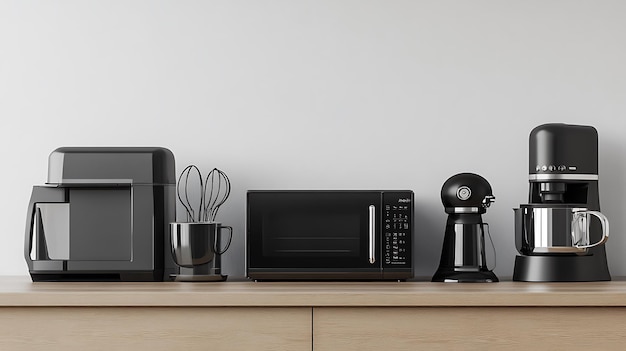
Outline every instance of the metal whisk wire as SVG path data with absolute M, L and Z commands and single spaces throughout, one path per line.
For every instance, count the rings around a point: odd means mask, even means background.
M 205 193 L 201 192 L 200 197 L 200 202 L 198 208 L 198 217 L 196 220 L 196 213 L 189 197 L 188 187 L 190 174 L 194 171 L 198 176 L 200 184 L 200 189 L 204 188 L 203 187 L 203 179 L 200 171 L 198 167 L 192 164 L 186 167 L 181 173 L 178 180 L 176 188 L 177 190 L 177 195 L 179 200 L 185 209 L 187 216 L 187 221 L 194 222 L 198 222 L 202 221 L 202 210 L 204 206 L 204 194 Z M 184 187 L 183 191 L 184 199 L 181 195 L 181 185 L 183 181 L 183 177 L 185 178 L 183 187 Z
M 222 171 L 217 168 L 215 168 L 208 173 L 204 183 L 203 193 L 205 202 L 204 213 L 204 220 L 214 222 L 220 207 L 224 204 L 230 195 L 231 187 L 229 177 Z M 207 194 L 207 187 L 210 192 Z
M 204 179 L 198 167 L 192 164 L 186 167 L 179 176 L 176 188 L 178 198 L 184 208 L 189 222 L 214 222 L 219 209 L 226 201 L 230 195 L 231 187 L 229 177 L 222 171 L 216 168 L 210 171 Z M 196 212 L 195 207 L 189 197 L 189 179 L 192 172 L 198 176 L 200 188 L 200 194 L 199 205 Z

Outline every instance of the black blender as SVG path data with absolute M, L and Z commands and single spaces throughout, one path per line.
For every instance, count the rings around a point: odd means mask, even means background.
M 607 218 L 600 212 L 598 182 L 598 135 L 596 129 L 590 126 L 559 124 L 545 124 L 532 129 L 529 139 L 529 202 L 515 209 L 515 245 L 521 255 L 516 256 L 513 277 L 514 281 L 558 282 L 573 281 L 606 281 L 611 279 L 607 264 L 605 246 L 609 233 L 609 224 Z
M 485 232 L 489 237 L 495 258 L 495 249 L 489 233 L 488 224 L 482 222 L 482 215 L 495 199 L 490 185 L 485 178 L 473 173 L 461 173 L 451 177 L 443 184 L 441 192 L 441 200 L 448 215 L 440 263 L 439 267 L 432 279 L 433 282 L 499 282 L 498 278 L 487 266 L 485 250 Z

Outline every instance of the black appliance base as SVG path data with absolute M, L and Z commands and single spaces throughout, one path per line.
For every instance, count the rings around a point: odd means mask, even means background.
M 403 281 L 413 277 L 413 273 L 411 269 L 407 269 L 406 271 L 384 272 L 379 271 L 375 272 L 361 272 L 355 271 L 351 272 L 345 271 L 300 271 L 296 270 L 292 271 L 265 271 L 248 269 L 247 276 L 249 279 L 257 281 Z
M 495 274 L 491 271 L 470 271 L 472 272 L 464 271 L 442 270 L 436 272 L 432 279 L 432 282 L 453 282 L 466 283 L 464 282 L 473 283 L 482 283 L 499 282 L 499 280 Z
M 601 281 L 610 281 L 611 277 L 606 263 L 606 259 L 603 260 L 599 255 L 577 256 L 516 256 L 512 281 L 539 282 L 578 282 Z
M 138 272 L 71 272 L 67 271 L 63 272 L 35 272 L 31 271 L 30 275 L 33 282 L 57 282 L 61 281 L 72 282 L 79 282 L 90 281 L 95 282 L 118 281 L 141 282 L 143 281 L 148 282 L 163 281 L 163 270 L 158 271 Z
M 215 282 L 226 281 L 228 276 L 219 274 L 192 274 L 186 275 L 178 274 L 180 275 L 173 274 L 169 277 L 175 280 L 173 281 L 180 282 Z

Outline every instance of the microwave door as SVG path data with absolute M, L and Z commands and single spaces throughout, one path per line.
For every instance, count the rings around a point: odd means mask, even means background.
M 377 272 L 382 269 L 380 254 L 381 232 L 381 224 L 380 193 L 358 192 L 351 193 L 321 192 L 300 193 L 296 192 L 272 193 L 261 193 L 249 193 L 247 247 L 249 268 L 261 268 L 290 270 L 339 271 L 366 271 Z

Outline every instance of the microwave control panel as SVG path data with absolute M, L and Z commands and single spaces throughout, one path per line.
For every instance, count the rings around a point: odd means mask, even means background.
M 383 200 L 383 261 L 384 267 L 410 267 L 412 260 L 411 256 L 413 223 L 413 194 L 404 192 L 391 192 L 389 193 L 384 193 Z

